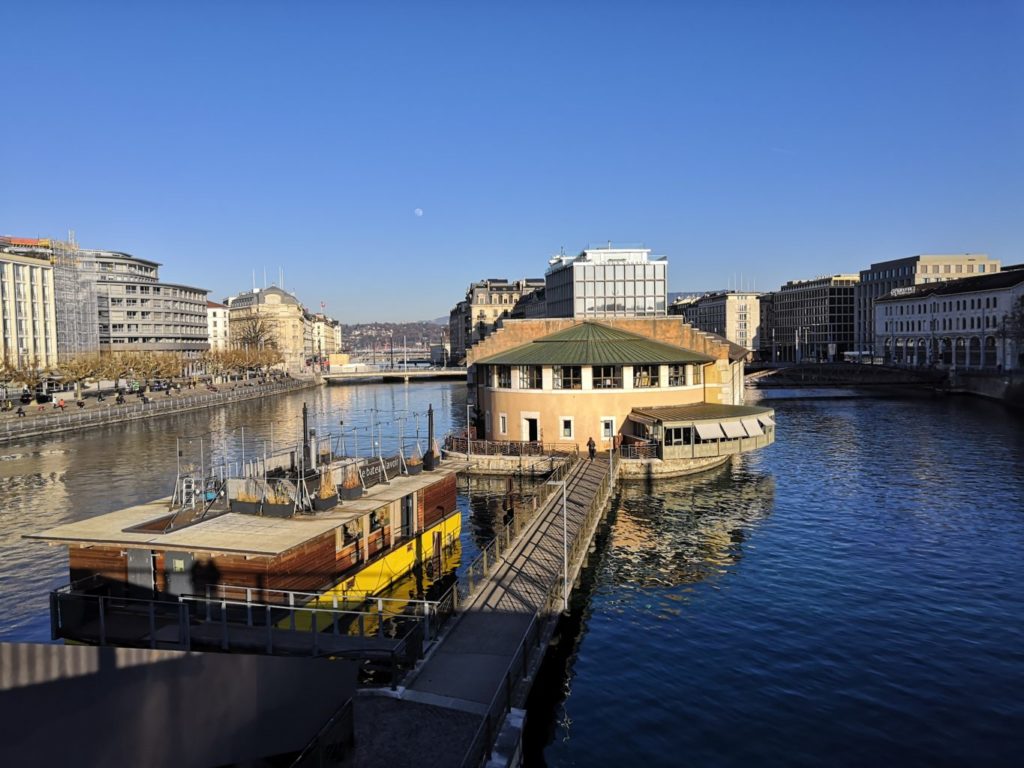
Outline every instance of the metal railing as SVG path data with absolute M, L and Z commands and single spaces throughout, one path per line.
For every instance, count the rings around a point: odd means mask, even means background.
M 506 716 L 510 712 L 519 687 L 529 678 L 529 672 L 533 661 L 538 655 L 543 655 L 542 639 L 543 629 L 540 614 L 534 614 L 524 636 L 503 675 L 501 684 L 495 693 L 479 726 L 465 753 L 461 764 L 464 768 L 481 765 L 490 755 L 494 743 Z
M 462 603 L 470 597 L 495 568 L 503 562 L 503 555 L 513 546 L 520 534 L 532 521 L 554 491 L 551 486 L 542 485 L 537 489 L 538 493 L 532 497 L 529 505 L 517 511 L 507 523 L 503 524 L 494 537 L 480 548 L 479 554 L 464 568 L 463 578 L 458 581 L 458 602 Z M 579 458 L 571 459 L 561 462 L 551 474 L 550 480 L 558 481 L 565 478 L 576 464 Z
M 653 459 L 658 458 L 658 444 L 650 441 L 636 443 L 624 444 L 620 448 L 620 454 L 622 459 Z
M 147 402 L 142 402 L 118 405 L 113 403 L 104 407 L 95 406 L 83 411 L 56 411 L 48 404 L 44 404 L 48 409 L 44 415 L 9 416 L 0 420 L 0 440 L 15 439 L 40 433 L 50 433 L 113 424 L 148 417 L 257 398 L 270 394 L 301 389 L 309 386 L 309 381 L 293 380 L 265 385 L 256 385 L 200 396 L 180 395 L 152 398 Z M 34 406 L 25 409 L 29 414 Z
M 354 748 L 355 730 L 353 706 L 353 699 L 348 699 L 318 732 L 291 764 L 291 768 L 324 768 L 345 765 Z
M 512 457 L 527 456 L 565 456 L 578 454 L 580 448 L 574 443 L 546 443 L 523 441 L 491 441 L 474 439 L 468 442 L 469 454 L 477 456 L 508 456 Z M 467 453 L 467 438 L 451 434 L 445 437 L 443 446 L 444 450 L 457 453 Z

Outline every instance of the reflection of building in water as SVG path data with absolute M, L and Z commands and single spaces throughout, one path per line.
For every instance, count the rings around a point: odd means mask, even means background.
M 612 580 L 641 586 L 672 585 L 698 582 L 719 569 L 736 563 L 741 555 L 740 547 L 746 536 L 746 529 L 767 516 L 774 505 L 774 477 L 745 472 L 741 459 L 734 463 L 701 475 L 659 481 L 657 497 L 646 494 L 642 486 L 622 484 L 607 556 L 607 565 Z

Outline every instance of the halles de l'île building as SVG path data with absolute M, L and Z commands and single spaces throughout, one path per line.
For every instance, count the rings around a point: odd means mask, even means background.
M 774 440 L 773 409 L 743 406 L 745 350 L 718 336 L 694 329 L 677 317 L 603 318 L 600 322 L 550 318 L 505 321 L 502 328 L 469 350 L 470 380 L 475 396 L 479 437 L 485 440 L 569 445 L 583 450 L 591 436 L 602 450 L 612 441 L 627 448 L 622 455 L 661 463 L 658 474 L 676 474 L 717 464 L 733 454 L 768 445 Z

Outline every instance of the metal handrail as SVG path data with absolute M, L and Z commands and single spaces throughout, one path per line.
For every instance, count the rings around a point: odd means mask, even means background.
M 565 456 L 579 453 L 579 447 L 574 443 L 547 443 L 524 441 L 493 441 L 473 439 L 469 442 L 470 453 L 474 455 L 509 456 L 517 457 L 526 456 Z M 467 438 L 450 432 L 444 439 L 443 444 L 446 451 L 458 453 L 467 453 Z
M 532 506 L 526 515 L 515 514 L 508 523 L 503 524 L 494 537 L 481 547 L 479 554 L 466 566 L 464 572 L 465 580 L 461 580 L 452 588 L 459 588 L 459 602 L 466 600 L 475 592 L 475 588 L 503 561 L 503 556 L 517 539 L 523 529 L 532 521 L 538 512 L 542 508 L 553 491 L 549 488 L 541 486 Z M 561 462 L 552 473 L 551 479 L 558 480 L 566 477 L 579 459 Z
M 526 647 L 532 638 L 537 649 L 535 653 L 540 650 L 540 616 L 535 612 L 502 678 L 502 683 L 490 701 L 483 719 L 477 729 L 465 753 L 460 766 L 464 767 L 480 765 L 489 753 L 496 736 L 495 731 L 511 708 L 513 694 L 518 685 L 513 686 L 513 674 L 521 665 L 523 672 L 522 679 L 526 679 L 532 654 L 527 652 Z

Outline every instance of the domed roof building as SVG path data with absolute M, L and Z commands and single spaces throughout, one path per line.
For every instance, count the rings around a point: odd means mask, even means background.
M 483 441 L 550 444 L 565 449 L 582 449 L 592 437 L 601 447 L 623 446 L 623 456 L 673 463 L 660 469 L 670 475 L 718 463 L 731 454 L 769 444 L 775 435 L 771 409 L 743 406 L 743 358 L 747 351 L 716 336 L 698 331 L 673 317 L 607 318 L 601 322 L 551 319 L 507 321 L 496 333 L 470 350 L 470 383 L 475 395 L 478 435 Z

